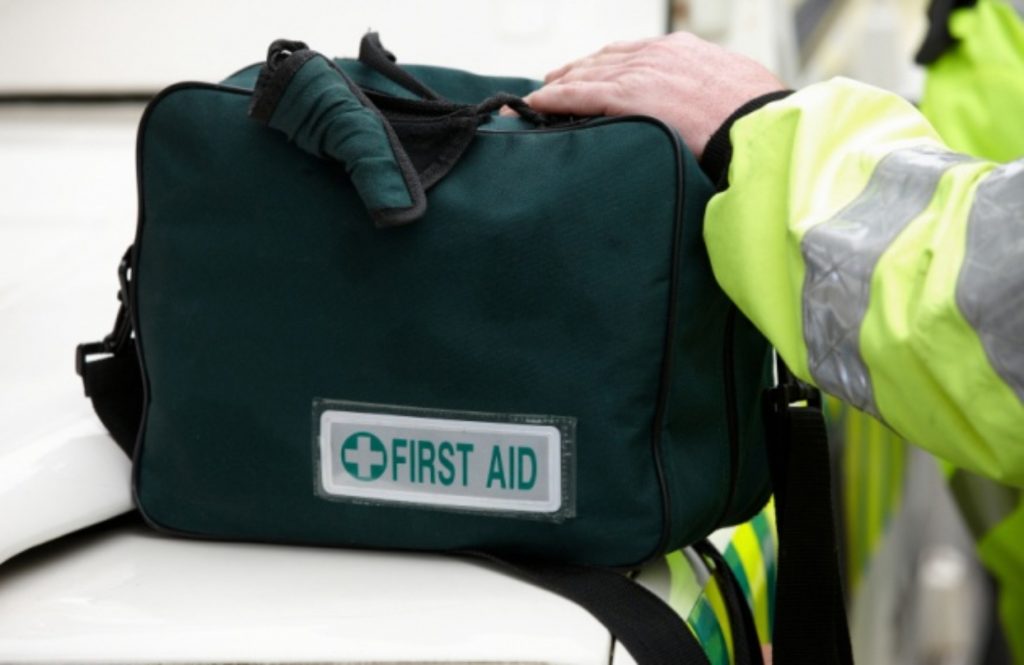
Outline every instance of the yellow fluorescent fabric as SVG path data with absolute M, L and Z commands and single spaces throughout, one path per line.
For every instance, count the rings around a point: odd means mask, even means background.
M 705 236 L 716 277 L 728 294 L 778 349 L 795 374 L 811 382 L 803 307 L 806 266 L 800 245 L 809 230 L 834 218 L 866 189 L 873 173 L 886 156 L 907 149 L 941 152 L 946 149 L 921 113 L 896 96 L 852 81 L 839 79 L 809 87 L 739 120 L 731 132 L 734 154 L 729 174 L 730 187 L 712 199 L 707 213 Z M 871 273 L 868 306 L 859 329 L 859 352 L 868 371 L 878 412 L 900 435 L 971 470 L 1017 485 L 1024 485 L 1024 406 L 989 365 L 979 339 L 957 310 L 955 294 L 974 190 L 995 165 L 960 161 L 943 171 L 928 205 L 888 244 Z M 913 159 L 906 161 L 908 170 L 916 168 Z
M 949 25 L 951 33 L 961 41 L 928 68 L 921 108 L 951 148 L 997 161 L 1007 161 L 1024 156 L 1024 122 L 1020 122 L 1024 115 L 1024 22 L 1010 3 L 1000 0 L 981 0 L 975 7 L 954 12 Z

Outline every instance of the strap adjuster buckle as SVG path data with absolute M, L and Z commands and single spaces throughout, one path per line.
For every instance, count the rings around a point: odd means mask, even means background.
M 80 344 L 76 347 L 75 360 L 75 370 L 78 375 L 84 377 L 85 367 L 90 356 L 107 354 L 112 355 L 117 355 L 123 352 L 131 337 L 132 331 L 131 318 L 129 314 L 128 299 L 131 264 L 131 248 L 129 247 L 122 258 L 118 268 L 119 290 L 117 296 L 120 305 L 116 315 L 112 331 L 101 341 L 84 343 Z
M 821 394 L 819 390 L 796 377 L 776 352 L 776 359 L 777 385 L 767 390 L 769 406 L 774 412 L 779 413 L 785 412 L 792 403 L 805 401 L 808 407 L 821 408 Z

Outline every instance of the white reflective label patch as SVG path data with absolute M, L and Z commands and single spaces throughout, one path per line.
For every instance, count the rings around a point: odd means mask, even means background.
M 373 503 L 395 503 L 511 514 L 532 514 L 538 517 L 564 515 L 567 475 L 563 466 L 567 448 L 565 439 L 565 419 L 552 419 L 552 424 L 531 422 L 509 422 L 438 417 L 438 411 L 426 416 L 389 412 L 376 412 L 327 407 L 318 413 L 317 432 L 319 494 L 328 498 L 344 498 Z

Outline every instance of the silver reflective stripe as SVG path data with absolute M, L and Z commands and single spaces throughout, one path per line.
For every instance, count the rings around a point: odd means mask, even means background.
M 970 161 L 969 157 L 928 146 L 897 150 L 881 159 L 862 193 L 832 218 L 816 226 L 805 234 L 801 247 L 806 269 L 803 291 L 803 333 L 808 352 L 809 371 L 816 384 L 823 390 L 849 402 L 863 411 L 879 416 L 868 371 L 860 352 L 860 330 L 869 302 L 871 276 L 880 257 L 902 230 L 928 206 L 945 171 L 959 163 Z
M 968 221 L 965 255 L 956 286 L 956 303 L 964 317 L 978 335 L 992 367 L 1024 404 L 1024 159 L 994 169 L 978 186 Z

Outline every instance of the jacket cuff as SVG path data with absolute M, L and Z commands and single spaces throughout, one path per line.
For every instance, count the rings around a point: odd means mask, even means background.
M 732 155 L 732 146 L 730 136 L 730 131 L 734 123 L 743 117 L 758 110 L 769 103 L 782 99 L 792 94 L 794 90 L 781 90 L 765 94 L 748 101 L 731 114 L 712 135 L 705 148 L 700 163 L 702 169 L 720 191 L 728 187 L 728 170 Z

